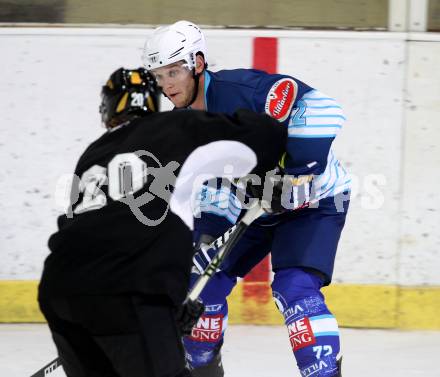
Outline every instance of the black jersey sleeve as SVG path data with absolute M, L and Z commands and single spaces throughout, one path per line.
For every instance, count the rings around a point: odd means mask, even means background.
M 259 175 L 264 175 L 266 171 L 273 169 L 277 164 L 285 148 L 287 137 L 287 130 L 283 125 L 265 114 L 258 114 L 249 110 L 241 109 L 231 115 L 200 112 L 197 117 L 189 117 L 185 123 L 186 133 L 192 135 L 196 147 L 204 145 L 212 142 L 224 140 L 236 141 L 244 144 L 254 152 L 257 158 L 257 164 L 252 172 Z
M 192 150 L 187 150 L 187 155 L 180 170 L 170 204 L 171 210 L 181 218 L 189 228 L 193 230 L 193 217 L 191 199 L 206 180 L 217 177 L 224 177 L 239 178 L 253 173 L 263 177 L 267 171 L 274 169 L 284 150 L 286 141 L 286 130 L 283 125 L 266 115 L 260 115 L 247 110 L 239 110 L 231 116 L 218 114 L 202 113 L 194 113 L 194 117 L 187 118 L 185 124 L 185 135 L 188 140 L 192 140 Z

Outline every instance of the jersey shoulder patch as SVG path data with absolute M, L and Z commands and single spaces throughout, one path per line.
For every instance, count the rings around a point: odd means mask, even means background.
M 285 121 L 289 116 L 298 94 L 298 85 L 294 79 L 286 77 L 284 77 L 275 82 L 270 89 L 267 95 L 265 105 L 265 113 L 281 122 Z

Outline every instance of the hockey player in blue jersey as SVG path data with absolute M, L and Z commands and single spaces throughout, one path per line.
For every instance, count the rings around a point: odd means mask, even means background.
M 197 25 L 186 21 L 179 21 L 174 24 L 156 29 L 145 43 L 143 59 L 145 67 L 153 74 L 163 92 L 177 108 L 188 108 L 230 113 L 239 108 L 246 108 L 261 113 L 266 112 L 288 129 L 288 139 L 284 157 L 277 168 L 291 180 L 286 203 L 284 190 L 280 202 L 273 200 L 267 215 L 254 222 L 241 239 L 203 293 L 202 297 L 206 310 L 190 337 L 184 340 L 188 361 L 195 377 L 223 377 L 220 352 L 227 323 L 228 312 L 226 299 L 236 283 L 238 277 L 243 277 L 271 251 L 274 276 L 272 286 L 273 298 L 284 318 L 293 352 L 302 376 L 327 377 L 341 376 L 341 353 L 337 321 L 327 307 L 321 288 L 331 282 L 337 246 L 345 221 L 349 201 L 350 179 L 332 151 L 331 145 L 345 120 L 341 107 L 335 100 L 293 77 L 250 69 L 237 69 L 214 72 L 207 70 L 207 53 L 204 35 Z M 235 196 L 235 187 L 207 184 L 201 193 L 200 214 L 195 221 L 195 242 L 203 245 L 219 235 L 236 222 L 242 211 L 242 206 Z M 209 261 L 212 250 L 199 252 L 194 258 L 195 272 L 203 269 Z

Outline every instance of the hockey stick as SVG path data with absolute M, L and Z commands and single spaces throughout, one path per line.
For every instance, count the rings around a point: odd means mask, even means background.
M 34 374 L 30 377 L 44 377 L 48 375 L 61 365 L 61 361 L 59 357 L 58 357 L 52 361 L 39 370 Z
M 239 223 L 228 229 L 225 233 L 210 244 L 210 247 L 219 249 L 217 253 L 196 282 L 186 297 L 185 302 L 191 301 L 195 302 L 211 278 L 229 253 L 252 222 L 261 216 L 264 212 L 260 204 L 258 204 L 248 210 Z M 61 362 L 60 358 L 56 358 L 30 377 L 43 377 L 47 376 L 60 366 Z
M 195 302 L 211 278 L 215 273 L 227 256 L 251 223 L 262 215 L 264 212 L 259 202 L 259 204 L 249 209 L 243 217 L 240 222 L 229 229 L 221 236 L 215 240 L 210 244 L 210 248 L 215 248 L 219 249 L 218 251 L 209 264 L 190 290 L 185 300 L 185 303 L 190 302 Z
M 262 215 L 266 211 L 262 209 L 263 204 L 265 208 L 270 208 L 270 203 L 263 199 L 258 202 L 257 205 L 249 209 L 243 217 L 240 222 L 229 229 L 221 236 L 212 242 L 208 247 L 219 249 L 215 256 L 195 283 L 189 292 L 183 304 L 190 302 L 195 302 L 198 298 L 210 279 L 215 273 L 223 261 L 235 245 L 251 223 Z M 307 207 L 319 201 L 319 198 L 310 200 L 304 205 L 299 206 L 293 210 L 296 210 Z

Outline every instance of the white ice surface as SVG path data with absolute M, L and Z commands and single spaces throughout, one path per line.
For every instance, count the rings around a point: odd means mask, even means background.
M 342 329 L 342 334 L 344 353 L 343 377 L 440 377 L 437 356 L 440 350 L 440 332 L 410 332 L 387 330 Z M 224 350 L 224 364 L 227 377 L 270 377 L 299 376 L 289 346 L 285 328 L 280 326 L 231 326 L 228 330 Z M 46 325 L 5 325 L 0 325 L 0 377 L 28 377 L 57 356 Z M 59 368 L 49 377 L 64 377 L 63 368 Z

